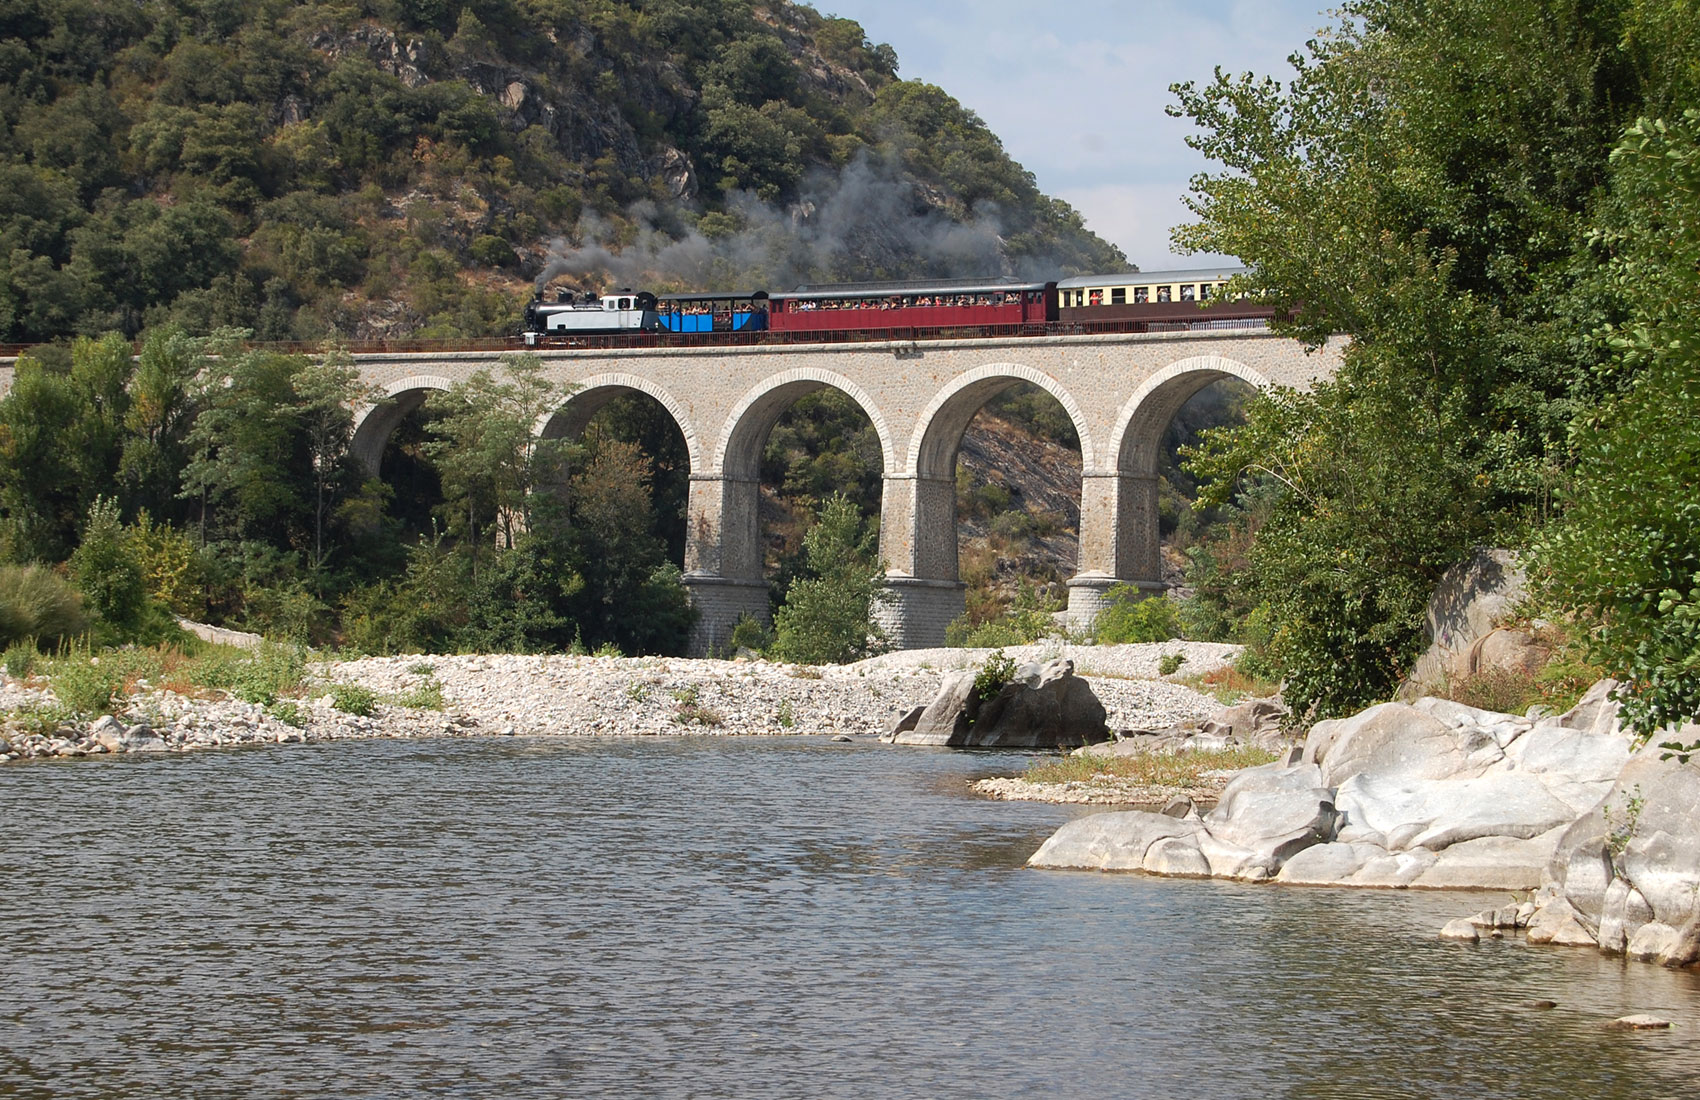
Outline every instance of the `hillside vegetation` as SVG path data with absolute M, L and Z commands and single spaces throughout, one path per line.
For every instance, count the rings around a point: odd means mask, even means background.
M 0 342 L 29 342 L 177 324 L 193 335 L 236 326 L 267 340 L 508 334 L 536 278 L 563 273 L 592 286 L 641 280 L 662 289 L 788 286 L 800 280 L 1123 269 L 1123 256 L 1083 228 L 1074 210 L 1043 195 L 979 119 L 940 88 L 899 78 L 894 51 L 868 41 L 860 25 L 784 0 L 402 0 L 333 4 L 253 0 L 19 0 L 0 23 Z

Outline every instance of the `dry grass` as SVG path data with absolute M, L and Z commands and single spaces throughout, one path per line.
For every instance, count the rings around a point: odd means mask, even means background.
M 1564 625 L 1548 623 L 1536 628 L 1522 623 L 1551 654 L 1545 665 L 1533 673 L 1507 669 L 1489 669 L 1442 684 L 1437 693 L 1468 706 L 1499 713 L 1521 714 L 1536 704 L 1546 705 L 1556 712 L 1563 712 L 1573 706 L 1590 687 L 1605 676 L 1605 670 L 1588 661 L 1583 636 Z
M 1175 681 L 1196 691 L 1213 696 L 1225 705 L 1232 705 L 1248 698 L 1263 698 L 1275 695 L 1280 689 L 1279 683 L 1261 679 L 1243 672 L 1233 665 L 1226 665 L 1195 676 L 1176 677 Z
M 1236 770 L 1273 762 L 1277 757 L 1275 753 L 1259 748 L 1242 746 L 1231 749 L 1177 753 L 1150 753 L 1123 756 L 1069 755 L 1035 762 L 1022 777 L 1029 782 L 1051 784 L 1078 782 L 1115 781 L 1153 787 L 1195 788 L 1209 781 L 1205 772 Z

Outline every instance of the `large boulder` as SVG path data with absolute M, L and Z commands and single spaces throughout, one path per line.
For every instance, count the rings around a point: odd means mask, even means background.
M 1426 625 L 1430 646 L 1418 660 L 1400 693 L 1401 698 L 1415 698 L 1455 677 L 1462 657 L 1467 663 L 1473 646 L 1495 630 L 1496 622 L 1510 614 L 1525 593 L 1525 573 L 1513 553 L 1504 550 L 1486 550 L 1446 571 L 1428 605 Z
M 990 698 L 982 699 L 975 689 L 976 672 L 970 670 L 948 677 L 911 730 L 895 732 L 894 743 L 956 747 L 1041 748 L 1076 747 L 1104 740 L 1108 735 L 1106 710 L 1085 680 L 1075 675 L 1073 662 L 1059 657 L 1042 665 L 1028 664 Z
M 1652 744 L 1633 755 L 1601 801 L 1567 829 L 1549 866 L 1549 878 L 1557 892 L 1591 933 L 1606 932 L 1601 946 L 1620 951 L 1641 925 L 1654 921 L 1678 929 L 1700 915 L 1700 761 L 1683 762 Z M 1687 743 L 1700 738 L 1700 726 L 1689 725 L 1676 738 Z
M 1273 877 L 1292 854 L 1329 838 L 1335 816 L 1329 792 L 1316 785 L 1320 773 L 1313 764 L 1290 768 L 1268 765 L 1244 771 L 1227 786 L 1216 809 L 1204 818 L 1136 812 L 1094 814 L 1067 824 L 1044 843 L 1028 863 L 1037 867 L 1140 871 L 1152 874 L 1264 880 Z
M 1438 851 L 1457 843 L 1492 836 L 1526 839 L 1569 825 L 1576 811 L 1553 795 L 1535 776 L 1500 774 L 1470 779 L 1438 780 L 1414 779 L 1383 773 L 1359 773 L 1339 786 L 1335 803 L 1342 817 L 1339 840 L 1375 844 L 1391 852 L 1420 847 Z
M 1158 865 L 1166 866 L 1187 852 L 1198 853 L 1196 840 L 1203 826 L 1197 817 L 1176 818 L 1157 813 L 1130 811 L 1092 814 L 1067 823 L 1043 843 L 1028 862 L 1033 867 L 1163 872 L 1147 866 L 1147 854 L 1156 854 Z M 1208 864 L 1200 857 L 1186 859 L 1186 865 L 1194 869 L 1188 873 L 1209 874 Z M 1180 845 L 1162 843 L 1179 840 Z
M 1459 736 L 1448 722 L 1404 703 L 1385 703 L 1346 718 L 1316 723 L 1306 737 L 1303 760 L 1322 765 L 1323 786 L 1335 787 L 1361 772 L 1415 779 L 1442 779 L 1456 776 L 1470 765 L 1470 755 L 1479 745 Z
M 1216 808 L 1203 818 L 1205 833 L 1198 842 L 1215 876 L 1259 880 L 1273 877 L 1290 857 L 1301 851 L 1332 838 L 1336 815 L 1332 792 L 1320 784 L 1320 768 L 1306 763 L 1290 768 L 1272 764 L 1241 771 L 1224 790 Z

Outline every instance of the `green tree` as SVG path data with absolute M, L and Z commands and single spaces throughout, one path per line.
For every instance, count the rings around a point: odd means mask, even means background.
M 1640 89 L 1623 37 L 1623 5 L 1531 0 L 1510 4 L 1478 0 L 1358 0 L 1298 58 L 1290 83 L 1222 75 L 1203 87 L 1179 84 L 1177 110 L 1199 125 L 1192 143 L 1224 169 L 1195 181 L 1191 206 L 1199 221 L 1176 232 L 1181 247 L 1238 255 L 1252 270 L 1239 287 L 1277 306 L 1279 330 L 1317 344 L 1340 332 L 1352 337 L 1339 377 L 1305 395 L 1278 395 L 1251 403 L 1246 427 L 1208 439 L 1194 465 L 1209 481 L 1207 503 L 1225 503 L 1242 475 L 1276 479 L 1283 489 L 1248 553 L 1250 584 L 1293 703 L 1329 715 L 1387 695 L 1419 643 L 1423 604 L 1441 572 L 1482 541 L 1518 542 L 1538 519 L 1578 401 L 1587 398 L 1601 354 L 1574 330 L 1619 307 L 1593 288 L 1586 233 L 1609 172 L 1607 155 Z
M 472 546 L 475 560 L 479 543 L 493 527 L 502 547 L 512 549 L 519 534 L 530 526 L 534 488 L 560 480 L 565 443 L 537 436 L 537 427 L 563 403 L 570 390 L 547 379 L 541 359 L 532 353 L 504 356 L 502 378 L 482 370 L 448 390 L 432 394 L 425 405 L 435 438 L 425 444 L 424 451 L 437 465 L 445 495 L 444 517 L 450 532 Z
M 306 363 L 301 357 L 262 350 L 244 350 L 231 343 L 212 345 L 217 351 L 202 379 L 199 413 L 188 436 L 189 460 L 183 473 L 182 497 L 197 504 L 202 538 L 249 539 L 289 544 L 289 533 L 302 531 L 310 511 L 305 473 L 309 469 L 294 388 L 295 379 Z
M 374 404 L 383 396 L 376 389 L 362 385 L 358 368 L 345 350 L 337 349 L 308 363 L 297 372 L 293 384 L 297 413 L 303 434 L 312 484 L 312 548 L 309 564 L 315 572 L 323 568 L 327 557 L 326 530 L 339 500 L 360 485 L 359 472 L 353 468 L 352 453 L 355 407 Z
M 90 508 L 80 544 L 70 558 L 70 574 L 84 597 L 87 609 L 94 615 L 100 642 L 107 644 L 136 640 L 146 631 L 152 607 L 140 558 L 131 545 L 131 536 L 122 523 L 116 499 L 98 497 Z
M 124 415 L 123 449 L 117 474 L 130 510 L 144 510 L 161 519 L 182 519 L 185 513 L 178 492 L 188 458 L 187 439 L 194 420 L 198 377 L 205 365 L 204 340 L 193 338 L 174 326 L 151 331 L 143 343 L 129 387 L 129 404 Z
M 584 643 L 593 646 L 610 641 L 626 653 L 683 653 L 693 616 L 677 568 L 667 560 L 665 543 L 655 534 L 649 482 L 649 461 L 635 443 L 608 438 L 597 443 L 585 468 L 573 476 L 571 487 L 571 514 L 578 566 L 585 582 L 571 605 Z
M 885 569 L 877 554 L 878 534 L 873 524 L 864 522 L 854 502 L 837 493 L 821 505 L 814 524 L 804 539 L 807 575 L 793 582 L 775 618 L 774 656 L 805 664 L 843 663 L 860 659 L 882 648 L 886 638 L 874 619 L 876 607 L 889 598 L 884 587 Z
M 131 346 L 119 336 L 111 335 L 98 340 L 83 338 L 73 343 L 67 365 L 62 369 L 30 355 L 20 359 L 11 391 L 0 402 L 0 513 L 8 555 L 20 560 L 62 561 L 77 541 L 77 532 L 97 494 L 110 490 L 116 476 L 123 442 L 123 425 L 131 399 L 126 387 L 132 371 Z
M 1630 127 L 1615 154 L 1617 217 L 1596 240 L 1614 253 L 1608 274 L 1635 307 L 1626 323 L 1603 332 L 1614 351 L 1623 389 L 1573 424 L 1577 461 L 1564 497 L 1565 510 L 1537 542 L 1536 575 L 1550 599 L 1585 616 L 1595 661 L 1623 680 L 1623 716 L 1644 739 L 1670 724 L 1700 719 L 1700 321 L 1694 306 L 1700 298 L 1700 113 L 1690 109 L 1671 122 L 1643 119 Z

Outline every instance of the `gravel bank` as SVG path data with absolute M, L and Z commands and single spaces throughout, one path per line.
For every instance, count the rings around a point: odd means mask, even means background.
M 933 698 L 944 671 L 977 664 L 990 651 L 941 649 L 896 653 L 850 665 L 813 668 L 747 661 L 557 656 L 481 656 L 368 658 L 313 666 L 306 697 L 297 701 L 300 726 L 286 724 L 259 707 L 229 699 L 194 698 L 156 689 L 135 695 L 112 720 L 38 731 L 16 720 L 0 725 L 0 759 L 96 755 L 115 752 L 184 751 L 208 747 L 386 737 L 489 736 L 590 736 L 633 737 L 704 733 L 735 735 L 838 734 L 861 736 L 883 733 L 898 712 Z M 1127 677 L 1155 676 L 1158 659 L 1165 653 L 1185 653 L 1184 673 L 1195 674 L 1231 659 L 1235 647 L 1176 642 L 1112 647 L 1030 646 L 1005 650 L 1018 660 L 1071 656 L 1104 702 L 1112 728 L 1158 728 L 1215 713 L 1216 701 L 1177 683 Z M 419 687 L 429 677 L 441 685 L 445 706 L 442 712 L 381 704 L 369 718 L 345 714 L 332 706 L 328 680 L 360 684 L 383 696 L 400 696 Z M 45 686 L 0 679 L 0 712 L 25 710 L 52 701 Z

